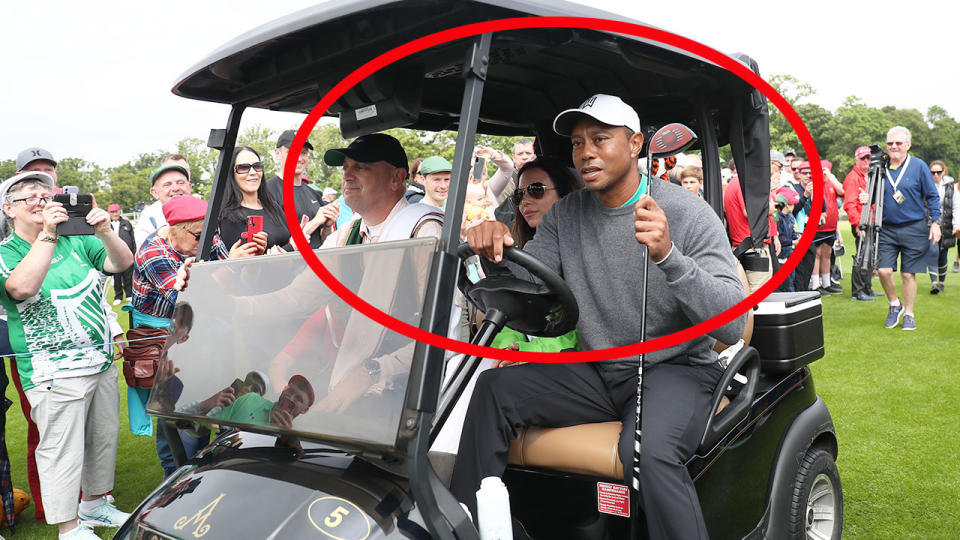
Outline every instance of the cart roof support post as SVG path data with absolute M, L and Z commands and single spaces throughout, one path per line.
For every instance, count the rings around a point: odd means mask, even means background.
M 201 261 L 209 260 L 213 236 L 218 227 L 219 216 L 213 214 L 221 208 L 227 182 L 232 181 L 232 159 L 241 119 L 245 106 L 241 104 L 234 104 L 231 109 L 228 118 L 226 130 L 212 129 L 208 141 L 208 147 L 220 150 L 219 156 L 211 188 L 209 203 L 202 230 L 200 244 L 197 259 Z
M 462 216 L 462 205 L 458 203 L 466 192 L 484 86 L 487 74 L 492 34 L 479 35 L 469 46 L 464 63 L 465 88 L 460 114 L 448 201 L 455 201 L 447 206 L 442 235 L 442 250 L 432 268 L 428 290 L 433 292 L 424 311 L 429 317 L 428 325 L 434 333 L 445 335 L 449 324 L 450 310 L 440 306 L 452 306 L 459 262 L 457 254 Z M 406 404 L 416 414 L 407 419 L 417 431 L 408 446 L 408 475 L 411 489 L 432 536 L 436 538 L 479 538 L 476 530 L 457 501 L 438 479 L 427 458 L 433 413 L 436 409 L 445 350 L 418 343 L 414 357 L 410 384 L 421 389 L 414 397 L 416 402 Z

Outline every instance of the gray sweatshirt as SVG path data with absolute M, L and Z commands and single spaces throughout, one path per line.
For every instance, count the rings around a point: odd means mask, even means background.
M 633 205 L 623 208 L 605 208 L 593 192 L 581 190 L 562 198 L 545 214 L 533 239 L 523 248 L 561 274 L 572 289 L 581 310 L 577 328 L 583 350 L 592 350 L 632 344 L 640 341 L 643 247 L 635 238 Z M 743 299 L 745 294 L 734 264 L 734 259 L 722 223 L 706 203 L 688 191 L 667 182 L 655 182 L 653 198 L 665 212 L 674 249 L 660 265 L 649 263 L 647 337 L 651 339 L 679 331 L 717 315 Z M 743 316 L 705 336 L 646 355 L 646 365 L 683 357 L 694 363 L 708 364 L 717 360 L 712 348 L 715 340 L 733 344 L 741 338 L 747 319 Z M 607 378 L 616 379 L 636 373 L 637 357 L 606 361 L 600 368 Z

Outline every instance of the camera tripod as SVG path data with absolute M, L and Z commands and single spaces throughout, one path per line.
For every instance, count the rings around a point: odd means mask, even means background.
M 863 232 L 854 262 L 855 270 L 862 270 L 870 274 L 877 268 L 879 235 L 882 224 L 885 186 L 884 182 L 889 156 L 874 143 L 871 147 L 871 161 L 867 176 L 867 190 L 868 200 L 863 205 L 859 230 Z

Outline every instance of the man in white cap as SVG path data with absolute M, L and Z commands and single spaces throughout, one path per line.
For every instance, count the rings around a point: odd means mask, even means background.
M 331 187 L 323 188 L 322 195 L 322 199 L 324 204 L 328 204 L 332 203 L 337 199 L 338 195 L 337 191 Z
M 708 205 L 679 186 L 657 181 L 652 197 L 636 163 L 644 144 L 637 113 L 618 97 L 600 94 L 590 97 L 579 108 L 562 111 L 554 121 L 554 131 L 571 139 L 573 163 L 587 188 L 567 195 L 549 210 L 523 249 L 563 276 L 572 289 L 581 310 L 577 327 L 582 349 L 601 349 L 632 344 L 637 341 L 644 316 L 650 339 L 674 333 L 715 316 L 745 298 L 721 222 Z M 519 425 L 561 426 L 614 420 L 623 422 L 619 452 L 628 485 L 632 476 L 638 368 L 636 357 L 591 363 L 531 364 L 486 371 L 478 378 L 466 418 L 450 490 L 475 511 L 475 494 L 482 478 L 503 475 L 511 438 Z M 682 463 L 694 453 L 710 412 L 710 397 L 723 371 L 712 348 L 716 340 L 735 344 L 745 328 L 745 315 L 709 334 L 670 348 L 646 354 L 643 376 L 643 448 L 640 456 L 641 496 L 651 538 L 708 538 L 693 481 Z M 469 230 L 468 240 L 474 251 L 499 263 L 503 247 L 515 244 L 505 224 L 487 221 Z M 646 314 L 640 312 L 642 289 L 638 274 L 646 257 L 650 263 Z

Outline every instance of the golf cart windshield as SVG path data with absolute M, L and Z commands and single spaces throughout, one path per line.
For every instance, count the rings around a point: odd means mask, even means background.
M 192 269 L 189 287 L 180 295 L 158 380 L 151 394 L 148 411 L 168 417 L 332 442 L 368 449 L 389 449 L 395 445 L 415 342 L 367 318 L 330 291 L 297 253 L 197 264 Z M 318 251 L 320 260 L 339 282 L 368 303 L 402 321 L 419 327 L 429 266 L 437 247 L 437 239 L 430 238 Z M 358 396 L 351 385 L 358 379 L 367 383 Z M 220 399 L 225 393 L 233 396 L 231 405 Z M 380 379 L 369 389 L 370 376 Z

